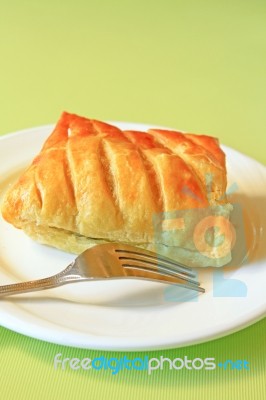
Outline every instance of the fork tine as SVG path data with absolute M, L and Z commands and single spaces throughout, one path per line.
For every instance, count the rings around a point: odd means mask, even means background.
M 156 271 L 152 269 L 137 265 L 124 265 L 124 268 L 129 272 L 126 277 L 131 277 L 143 279 L 153 280 L 157 282 L 160 282 L 179 286 L 194 290 L 200 292 L 204 293 L 205 289 L 199 286 L 199 283 L 191 281 L 185 278 L 181 278 L 181 277 L 169 274 L 163 271 Z
M 196 276 L 195 272 L 191 273 L 192 272 L 186 272 L 179 268 L 173 268 L 172 266 L 168 266 L 167 263 L 162 262 L 164 261 L 156 262 L 150 261 L 150 260 L 143 257 L 126 257 L 122 256 L 118 258 L 126 263 L 127 262 L 136 262 L 140 263 L 142 262 L 145 267 L 149 267 L 157 272 L 164 271 L 170 273 L 168 274 L 178 275 L 187 279 L 188 280 L 191 278 L 195 278 Z
M 186 281 L 192 284 L 199 286 L 199 284 L 195 279 L 191 279 L 191 278 L 184 274 L 159 264 L 149 263 L 147 261 L 143 261 L 136 258 L 135 259 L 131 258 L 133 259 L 123 259 L 122 265 L 124 268 L 128 268 L 141 269 L 145 271 L 155 272 L 166 276 L 170 276 L 181 279 L 181 280 Z
M 185 264 L 178 263 L 173 260 L 155 253 L 141 249 L 137 249 L 140 251 L 136 251 L 136 248 L 133 248 L 133 250 L 118 248 L 120 249 L 115 249 L 116 252 L 122 254 L 118 256 L 120 260 L 133 260 L 137 259 L 133 256 L 138 256 L 138 260 L 142 261 L 155 266 L 159 266 L 162 268 L 166 268 L 170 271 L 174 272 L 178 272 L 193 278 L 196 276 L 195 272 L 191 268 L 184 265 Z M 127 255 L 123 255 L 124 252 Z
M 200 283 L 195 280 L 196 274 L 192 269 L 181 263 L 179 263 L 173 260 L 150 251 L 140 248 L 133 247 L 129 245 L 119 245 L 115 250 L 122 265 L 127 271 L 128 275 L 134 275 L 134 270 L 137 275 L 135 277 L 151 279 L 181 286 L 201 292 L 205 292 L 205 289 L 200 287 Z

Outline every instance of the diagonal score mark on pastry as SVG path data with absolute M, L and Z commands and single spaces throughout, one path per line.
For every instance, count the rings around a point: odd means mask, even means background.
M 180 230 L 175 233 L 175 247 L 172 239 L 163 234 L 158 236 L 153 216 L 164 215 L 180 210 L 187 210 L 217 206 L 221 207 L 221 214 L 228 218 L 231 207 L 226 201 L 226 181 L 225 156 L 220 147 L 217 139 L 204 135 L 184 134 L 176 131 L 152 129 L 147 132 L 125 131 L 106 123 L 64 112 L 53 131 L 44 144 L 42 149 L 19 179 L 7 192 L 2 205 L 2 214 L 5 219 L 37 241 L 74 253 L 79 253 L 95 244 L 109 241 L 127 243 L 149 249 L 176 258 L 184 253 L 189 261 L 197 260 L 197 255 L 192 242 L 191 231 Z M 210 197 L 206 191 L 205 178 L 209 172 L 213 175 Z M 220 260 L 201 260 L 202 265 L 221 265 Z M 187 188 L 196 196 L 188 196 L 183 187 Z
M 217 139 L 203 135 L 183 134 L 181 132 L 173 131 L 168 131 L 156 129 L 149 129 L 148 134 L 153 136 L 158 142 L 170 150 L 175 154 L 180 156 L 193 172 L 195 176 L 198 176 L 201 183 L 205 186 L 206 177 L 209 173 L 213 176 L 210 196 L 211 202 L 217 202 L 226 189 L 225 168 L 225 155 L 221 150 Z M 196 195 L 198 194 L 193 190 L 191 190 Z M 191 189 L 187 184 L 186 187 Z
M 184 200 L 186 203 L 186 208 L 191 209 L 199 206 L 193 197 L 188 198 L 184 193 L 183 188 L 188 187 L 193 193 L 197 194 L 199 199 L 203 202 L 203 206 L 208 207 L 208 202 L 204 186 L 198 176 L 192 169 L 189 164 L 186 163 L 178 153 L 173 153 L 171 149 L 156 141 L 146 133 L 130 131 L 126 131 L 125 133 L 135 145 L 136 147 L 143 155 L 150 164 L 155 173 L 162 197 L 163 207 L 163 211 L 178 210 L 183 208 Z

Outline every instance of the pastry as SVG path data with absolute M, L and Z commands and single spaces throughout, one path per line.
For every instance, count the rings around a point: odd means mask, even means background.
M 69 252 L 78 253 L 95 244 L 109 241 L 127 243 L 158 251 L 169 256 L 180 257 L 181 252 L 191 264 L 197 260 L 198 252 L 193 235 L 195 230 L 196 212 L 204 219 L 210 214 L 215 218 L 221 217 L 228 221 L 230 208 L 225 195 L 226 179 L 225 157 L 217 139 L 208 136 L 183 133 L 176 131 L 160 129 L 151 129 L 146 132 L 124 131 L 110 124 L 64 112 L 39 153 L 15 184 L 7 191 L 2 206 L 3 218 L 39 242 L 50 245 Z M 190 226 L 173 226 L 167 229 L 167 224 L 182 222 L 181 213 L 190 214 Z M 218 260 L 205 255 L 201 265 L 217 265 L 228 260 Z

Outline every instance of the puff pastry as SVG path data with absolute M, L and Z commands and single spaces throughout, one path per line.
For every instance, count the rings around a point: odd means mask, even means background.
M 95 244 L 107 241 L 128 243 L 138 245 L 179 259 L 181 252 L 193 265 L 198 256 L 193 241 L 192 228 L 161 229 L 165 220 L 178 219 L 178 213 L 182 210 L 197 210 L 216 209 L 216 215 L 223 215 L 227 220 L 231 209 L 225 198 L 226 179 L 225 157 L 217 139 L 208 136 L 183 133 L 176 131 L 157 129 L 151 129 L 146 132 L 125 131 L 106 123 L 64 112 L 40 152 L 15 184 L 7 191 L 2 206 L 2 214 L 5 219 L 37 241 L 74 253 L 78 253 Z M 205 265 L 217 265 L 225 262 L 225 258 L 219 262 L 214 258 L 200 262 Z

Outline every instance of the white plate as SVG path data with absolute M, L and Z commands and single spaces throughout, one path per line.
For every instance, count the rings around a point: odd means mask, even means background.
M 199 278 L 206 290 L 205 294 L 195 298 L 188 298 L 186 292 L 178 291 L 183 301 L 178 301 L 168 286 L 150 282 L 134 281 L 119 281 L 75 284 L 43 292 L 29 294 L 22 297 L 12 297 L 0 300 L 0 325 L 32 337 L 51 342 L 85 348 L 109 350 L 145 350 L 178 347 L 202 342 L 221 337 L 250 325 L 264 316 L 266 308 L 265 296 L 266 268 L 266 215 L 265 211 L 266 193 L 266 168 L 255 161 L 229 148 L 224 148 L 227 155 L 229 183 L 236 191 L 231 200 L 241 205 L 245 212 L 248 259 L 241 267 L 231 267 L 219 270 L 224 275 L 217 278 L 212 269 L 200 269 Z M 0 283 L 4 284 L 40 278 L 57 273 L 72 260 L 74 256 L 33 242 L 20 231 L 0 219 Z M 0 195 L 39 151 L 42 144 L 51 131 L 51 125 L 22 131 L 0 138 Z M 147 125 L 118 123 L 124 129 L 146 129 Z M 232 297 L 232 293 L 227 294 L 228 287 L 224 278 L 229 278 L 236 297 Z M 247 290 L 246 295 L 241 294 L 241 289 Z

